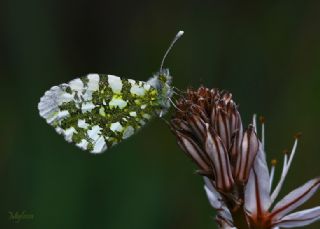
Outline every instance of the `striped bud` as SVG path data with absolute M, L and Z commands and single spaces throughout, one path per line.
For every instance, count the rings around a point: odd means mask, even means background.
M 259 141 L 252 125 L 250 125 L 248 129 L 245 131 L 241 145 L 241 149 L 240 153 L 237 158 L 235 170 L 235 178 L 238 183 L 240 183 L 244 184 L 247 182 L 252 165 L 258 151 L 259 147 Z

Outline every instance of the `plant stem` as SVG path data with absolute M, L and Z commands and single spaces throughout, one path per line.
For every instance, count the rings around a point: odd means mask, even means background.
M 232 216 L 234 221 L 234 225 L 236 228 L 243 229 L 250 229 L 250 228 L 247 222 L 243 208 L 239 208 L 238 210 L 232 213 Z

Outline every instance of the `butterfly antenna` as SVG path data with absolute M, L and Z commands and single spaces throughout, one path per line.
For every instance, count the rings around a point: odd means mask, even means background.
M 166 57 L 172 48 L 173 46 L 176 42 L 184 33 L 184 31 L 179 31 L 174 38 L 171 43 L 169 47 L 166 51 L 161 62 L 160 71 L 161 73 L 162 71 L 164 62 L 166 58 Z

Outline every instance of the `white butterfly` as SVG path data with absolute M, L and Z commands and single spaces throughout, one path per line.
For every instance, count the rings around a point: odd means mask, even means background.
M 48 90 L 40 100 L 38 107 L 40 114 L 58 133 L 63 135 L 66 141 L 73 142 L 79 147 L 92 153 L 100 153 L 134 134 L 153 117 L 165 114 L 170 106 L 170 99 L 173 93 L 171 83 L 171 77 L 168 69 L 163 69 L 163 64 L 167 55 L 176 41 L 183 35 L 184 31 L 179 31 L 171 43 L 164 56 L 161 63 L 160 71 L 146 82 L 121 78 L 113 75 L 99 74 L 89 74 L 83 77 L 77 78 L 68 83 L 55 86 Z

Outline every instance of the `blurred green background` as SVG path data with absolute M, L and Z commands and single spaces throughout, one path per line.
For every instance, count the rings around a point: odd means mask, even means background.
M 38 114 L 37 103 L 44 92 L 52 86 L 68 81 L 84 74 L 93 72 L 114 74 L 122 77 L 147 80 L 159 67 L 162 56 L 170 41 L 178 30 L 184 30 L 185 34 L 168 57 L 165 66 L 169 67 L 174 78 L 174 85 L 183 90 L 202 85 L 230 90 L 239 104 L 244 123 L 248 124 L 254 112 L 266 116 L 266 135 L 268 159 L 282 159 L 282 150 L 292 146 L 294 132 L 303 132 L 296 159 L 287 180 L 282 195 L 313 177 L 320 175 L 319 115 L 320 117 L 320 1 L 226 1 L 220 0 L 206 1 L 115 1 L 9 0 L 0 2 L 0 76 L 1 120 L 0 141 L 0 228 L 53 228 L 102 228 L 115 229 L 138 228 L 171 229 L 216 228 L 213 218 L 215 213 L 209 205 L 204 192 L 202 179 L 194 173 L 195 167 L 178 147 L 172 134 L 163 120 L 155 119 L 137 135 L 101 155 L 90 155 L 65 142 Z M 34 215 L 34 220 L 26 220 L 16 223 L 8 220 L 8 212 L 23 211 Z M 320 199 L 318 194 L 304 206 L 309 207 L 319 205 Z M 320 222 L 306 228 L 320 228 Z

